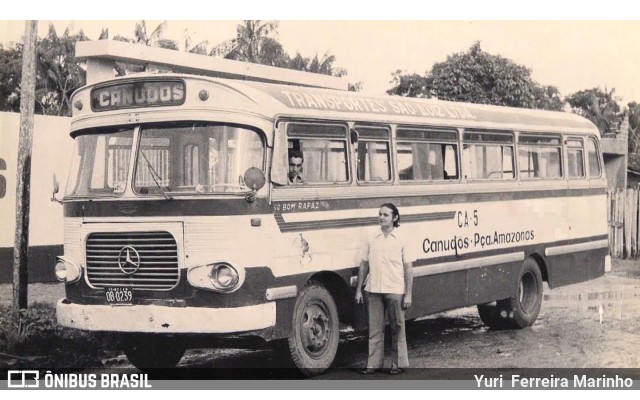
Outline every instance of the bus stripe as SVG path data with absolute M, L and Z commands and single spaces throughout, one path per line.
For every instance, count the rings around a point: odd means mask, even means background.
M 544 252 L 547 257 L 584 251 L 597 250 L 608 246 L 607 234 L 593 237 L 575 239 L 521 246 L 514 248 L 497 249 L 464 254 L 464 260 L 459 260 L 460 256 L 451 255 L 432 258 L 421 258 L 416 260 L 413 264 L 414 277 L 434 275 L 443 273 L 509 263 L 523 261 L 525 257 L 531 250 L 536 248 L 557 249 L 564 251 L 551 254 Z M 357 275 L 351 277 L 350 282 L 351 286 L 355 287 L 357 280 Z M 515 252 L 506 253 L 510 250 L 518 250 Z
M 418 277 L 438 274 L 487 266 L 506 263 L 523 261 L 525 258 L 525 252 L 518 252 L 514 253 L 503 254 L 466 260 L 428 265 L 414 268 L 413 273 L 414 277 Z
M 603 239 L 605 240 L 601 240 L 583 243 L 566 245 L 553 247 L 549 247 L 545 249 L 545 256 L 552 256 L 565 254 L 583 251 L 592 250 L 608 247 L 608 239 Z
M 294 232 L 315 230 L 328 229 L 350 228 L 368 226 L 373 226 L 378 224 L 378 217 L 351 218 L 343 219 L 333 219 L 295 222 L 286 222 L 281 214 L 275 214 L 275 218 L 281 232 Z M 437 221 L 454 219 L 455 211 L 448 211 L 446 212 L 437 212 L 420 214 L 402 215 L 402 223 L 411 222 Z
M 526 200 L 546 198 L 559 198 L 593 196 L 606 196 L 606 188 L 593 188 L 589 189 L 567 189 L 526 191 L 505 191 L 466 193 L 391 194 L 383 195 L 379 193 L 374 198 L 356 190 L 350 191 L 351 198 L 337 198 L 337 194 L 326 192 L 326 196 L 316 193 L 308 200 L 323 203 L 320 210 L 302 211 L 296 207 L 284 212 L 283 205 L 304 202 L 306 194 L 300 192 L 295 199 L 285 199 L 274 193 L 272 205 L 265 199 L 258 199 L 253 203 L 248 203 L 243 199 L 213 199 L 209 198 L 193 199 L 177 199 L 170 201 L 150 198 L 80 201 L 69 201 L 64 204 L 65 217 L 101 218 L 108 217 L 128 217 L 133 215 L 137 218 L 155 216 L 175 217 L 196 216 L 216 216 L 268 214 L 274 213 L 283 215 L 322 211 L 331 211 L 370 208 L 378 208 L 381 203 L 392 201 L 401 211 L 403 207 L 440 205 L 457 203 L 464 204 L 479 202 Z

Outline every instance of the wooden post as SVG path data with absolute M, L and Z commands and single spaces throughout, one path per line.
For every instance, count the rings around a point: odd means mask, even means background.
M 28 264 L 29 220 L 31 163 L 34 119 L 36 54 L 37 32 L 37 21 L 26 21 L 25 26 L 25 33 L 22 57 L 22 71 L 20 113 L 21 113 L 17 168 L 16 195 L 16 224 L 14 250 L 13 289 L 13 306 L 15 310 L 27 308 L 28 278 Z
M 613 241 L 614 239 L 612 233 L 613 220 L 612 217 L 612 193 L 610 189 L 607 189 L 607 216 L 608 232 L 609 254 L 613 256 Z
M 638 192 L 633 189 L 628 189 L 631 194 L 631 203 L 630 207 L 632 211 L 631 212 L 629 223 L 631 227 L 631 258 L 637 258 L 638 249 L 636 245 L 637 243 L 638 228 L 637 223 L 637 213 L 638 215 L 637 200 Z
M 631 239 L 632 235 L 631 228 L 631 211 L 632 213 L 631 204 L 631 191 L 628 189 L 623 189 L 623 200 L 625 204 L 624 215 L 623 214 L 624 222 L 624 254 L 625 258 L 631 258 Z
M 636 228 L 636 257 L 637 259 L 639 255 L 638 252 L 640 252 L 640 190 L 635 189 L 636 193 L 636 206 L 638 213 L 637 213 L 633 222 L 635 224 Z

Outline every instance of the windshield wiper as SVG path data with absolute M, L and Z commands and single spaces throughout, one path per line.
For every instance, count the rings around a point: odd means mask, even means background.
M 156 178 L 160 178 L 159 174 L 157 173 L 145 155 L 143 150 L 141 150 L 140 153 L 143 157 L 151 173 L 151 176 L 154 182 L 159 189 L 163 195 L 167 200 L 171 200 L 172 199 L 161 186 Z

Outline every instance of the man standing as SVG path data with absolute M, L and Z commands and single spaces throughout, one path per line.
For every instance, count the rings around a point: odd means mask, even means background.
M 403 372 L 402 368 L 409 367 L 404 318 L 404 311 L 411 306 L 413 276 L 412 267 L 416 258 L 402 232 L 398 229 L 400 217 L 397 207 L 389 202 L 380 207 L 378 220 L 380 227 L 368 239 L 362 253 L 355 298 L 358 304 L 363 302 L 362 288 L 366 276 L 366 285 L 364 289 L 367 299 L 369 322 L 369 350 L 367 366 L 361 373 L 370 374 L 383 367 L 384 355 L 384 341 L 385 313 L 388 317 L 392 333 L 392 349 L 390 374 L 395 375 Z

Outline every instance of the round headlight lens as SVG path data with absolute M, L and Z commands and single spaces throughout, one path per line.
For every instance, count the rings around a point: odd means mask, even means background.
M 55 273 L 56 277 L 59 281 L 63 282 L 67 281 L 67 268 L 64 262 L 62 261 L 58 261 L 55 266 Z
M 217 288 L 224 290 L 229 290 L 234 288 L 237 284 L 239 280 L 239 276 L 236 270 L 232 267 L 228 265 L 224 264 L 217 264 L 214 268 L 211 278 L 212 284 Z
M 229 268 L 225 267 L 222 267 L 218 269 L 217 274 L 217 279 L 220 285 L 224 287 L 228 287 L 232 285 L 234 278 L 233 274 Z

